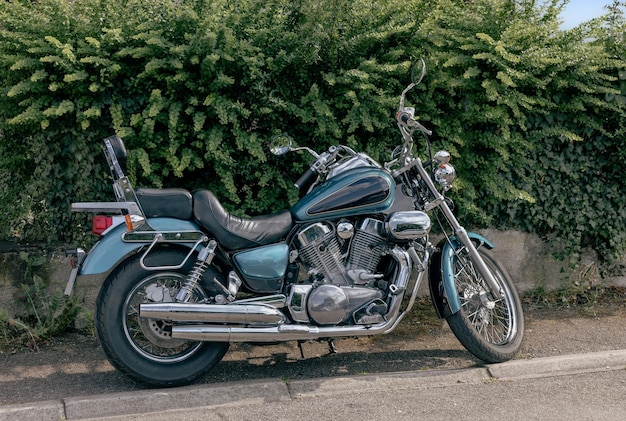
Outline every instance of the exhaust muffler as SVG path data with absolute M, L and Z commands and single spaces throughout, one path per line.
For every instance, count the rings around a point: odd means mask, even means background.
M 282 324 L 275 326 L 256 327 L 248 326 L 225 326 L 203 325 L 185 325 L 172 327 L 172 338 L 199 341 L 222 342 L 264 342 L 302 340 L 313 340 L 323 338 L 360 336 L 367 336 L 390 332 L 401 318 L 398 314 L 394 319 L 374 325 L 338 326 L 321 327 L 309 325 Z
M 204 323 L 249 324 L 272 325 L 280 324 L 285 322 L 285 317 L 280 310 L 270 305 L 262 304 L 234 304 L 230 305 L 210 304 L 178 303 L 142 303 L 140 306 L 139 316 L 145 318 L 158 319 L 179 322 L 197 322 Z

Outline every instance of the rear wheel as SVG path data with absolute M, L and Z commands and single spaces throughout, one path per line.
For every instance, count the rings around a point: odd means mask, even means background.
M 492 256 L 485 250 L 480 247 L 479 252 L 501 289 L 502 295 L 501 299 L 494 300 L 485 281 L 478 272 L 468 254 L 461 248 L 454 253 L 452 265 L 455 279 L 455 284 L 461 305 L 461 310 L 447 317 L 447 322 L 457 338 L 473 355 L 488 363 L 496 363 L 506 361 L 513 357 L 521 345 L 523 337 L 524 325 L 522 306 L 516 290 L 508 274 Z
M 139 256 L 135 256 L 122 264 L 105 281 L 101 289 L 96 302 L 95 327 L 99 341 L 110 362 L 123 373 L 138 381 L 158 387 L 175 386 L 189 383 L 203 376 L 221 360 L 228 348 L 228 343 L 200 342 L 171 338 L 172 323 L 166 321 L 139 317 L 139 307 L 140 303 L 171 302 L 178 292 L 194 262 L 193 258 L 181 270 L 151 271 L 144 270 L 139 263 Z M 152 252 L 145 260 L 146 266 L 167 266 L 178 265 L 186 255 L 185 250 L 173 249 L 163 249 Z M 211 298 L 210 281 L 220 274 L 210 267 L 206 271 L 200 284 L 193 292 L 192 302 L 206 302 Z

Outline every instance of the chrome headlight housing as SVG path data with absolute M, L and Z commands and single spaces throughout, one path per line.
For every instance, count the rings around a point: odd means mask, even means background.
M 434 156 L 434 162 L 437 166 L 434 175 L 435 180 L 438 184 L 442 186 L 444 190 L 448 190 L 451 188 L 452 184 L 456 177 L 456 172 L 453 166 L 449 164 L 450 158 L 450 153 L 446 151 L 442 150 L 437 152 Z

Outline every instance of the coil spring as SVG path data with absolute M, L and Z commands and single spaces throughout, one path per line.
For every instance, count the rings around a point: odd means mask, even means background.
M 202 276 L 208 265 L 205 261 L 201 260 L 197 260 L 194 266 L 190 272 L 187 278 L 176 297 L 177 301 L 188 302 L 193 295 L 193 292 L 196 288 Z
M 189 302 L 193 295 L 193 291 L 197 288 L 198 283 L 207 268 L 212 262 L 217 244 L 216 240 L 210 240 L 206 247 L 202 248 L 198 255 L 198 257 L 194 266 L 191 270 L 185 282 L 182 286 L 175 299 L 180 302 Z

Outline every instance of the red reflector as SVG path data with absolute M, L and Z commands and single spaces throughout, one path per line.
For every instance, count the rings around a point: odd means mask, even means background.
M 92 218 L 92 232 L 97 235 L 100 235 L 108 228 L 113 225 L 113 219 L 111 216 L 97 215 Z

